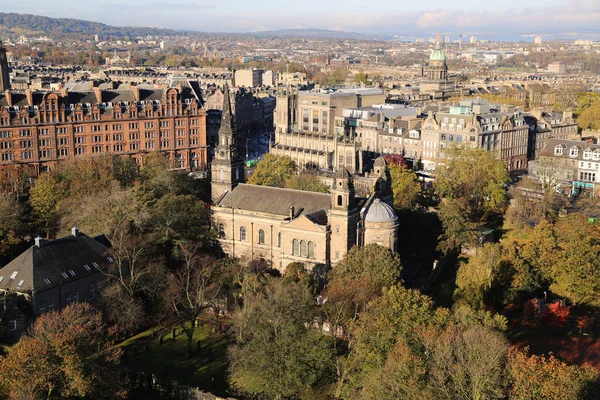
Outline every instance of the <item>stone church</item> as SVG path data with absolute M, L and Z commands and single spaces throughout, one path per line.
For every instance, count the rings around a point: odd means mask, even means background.
M 354 180 L 346 168 L 338 168 L 330 194 L 245 184 L 242 158 L 236 149 L 238 144 L 236 131 L 232 116 L 229 96 L 225 96 L 219 140 L 212 166 L 212 219 L 223 251 L 230 256 L 245 259 L 263 259 L 282 272 L 291 262 L 302 262 L 310 269 L 335 265 L 354 245 L 363 246 L 373 242 L 396 251 L 397 241 L 398 219 L 392 207 L 391 187 L 386 162 L 381 156 L 375 161 L 373 169 L 367 176 L 372 188 L 369 197 L 357 197 L 354 188 Z

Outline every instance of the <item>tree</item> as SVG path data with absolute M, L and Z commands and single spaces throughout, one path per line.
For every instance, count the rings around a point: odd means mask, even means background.
M 384 288 L 381 297 L 375 298 L 361 314 L 350 332 L 350 352 L 345 366 L 346 372 L 341 383 L 342 387 L 336 395 L 345 398 L 356 398 L 357 394 L 373 374 L 378 375 L 385 364 L 389 354 L 399 340 L 411 349 L 418 349 L 422 328 L 433 330 L 444 327 L 449 319 L 449 312 L 445 309 L 435 309 L 432 299 L 422 294 L 417 290 L 405 288 L 401 285 L 396 285 L 389 288 Z
M 190 195 L 178 195 L 170 193 L 158 199 L 150 211 L 150 217 L 148 221 L 148 229 L 154 233 L 156 241 L 164 243 L 180 240 L 185 240 L 204 241 L 207 245 L 210 240 L 210 212 L 208 207 L 201 201 Z
M 361 83 L 365 85 L 368 83 L 368 77 L 365 73 L 364 70 L 361 69 L 359 72 L 354 75 L 354 82 L 357 83 Z
M 241 328 L 243 332 L 229 349 L 230 369 L 230 376 L 233 387 L 242 392 L 253 396 L 270 399 L 296 398 L 316 385 L 323 377 L 331 361 L 332 352 L 328 340 L 313 327 L 314 310 L 312 297 L 306 288 L 295 282 L 273 282 L 264 293 L 258 293 L 245 307 L 238 311 L 239 315 L 233 321 L 232 327 L 236 332 Z
M 394 195 L 394 207 L 398 209 L 413 209 L 421 192 L 421 188 L 415 173 L 397 164 L 389 164 L 388 168 L 391 178 L 393 197 Z
M 399 256 L 386 248 L 375 244 L 370 244 L 361 248 L 354 246 L 329 274 L 326 288 L 323 295 L 328 299 L 323 308 L 324 313 L 334 332 L 340 328 L 347 329 L 350 322 L 356 320 L 359 312 L 363 311 L 371 300 L 380 295 L 383 287 L 390 287 L 399 282 L 402 268 Z
M 558 301 L 548 304 L 542 315 L 547 325 L 552 328 L 557 327 L 565 327 L 568 325 L 570 314 L 570 307 L 563 305 Z
M 3 193 L 0 192 L 0 256 L 5 256 L 11 247 L 19 243 L 20 241 L 20 235 L 23 225 L 23 208 L 14 196 Z
M 18 343 L 9 349 L 6 357 L 0 361 L 0 377 L 6 386 L 11 398 L 34 399 L 67 398 L 83 397 L 95 399 L 125 397 L 119 377 L 120 372 L 117 368 L 121 352 L 106 341 L 105 327 L 100 316 L 88 303 L 77 303 L 67 307 L 61 313 L 53 312 L 39 316 L 28 334 L 22 337 Z
M 502 261 L 502 250 L 500 244 L 490 243 L 486 243 L 483 247 L 477 248 L 476 253 L 469 258 L 468 262 L 462 262 L 459 267 L 456 279 L 456 290 L 454 296 L 457 301 L 463 302 L 476 309 L 483 309 L 486 294 L 491 288 L 495 277 Z
M 207 309 L 225 298 L 222 291 L 225 280 L 225 275 L 220 268 L 221 264 L 210 257 L 202 255 L 199 251 L 200 245 L 194 242 L 179 242 L 176 253 L 182 264 L 178 269 L 169 274 L 169 286 L 165 295 L 165 303 L 175 319 L 179 323 L 187 337 L 188 353 L 191 357 L 192 351 L 192 342 L 198 317 Z
M 441 198 L 452 199 L 463 198 L 468 205 L 474 217 L 478 217 L 487 212 L 500 212 L 506 204 L 506 195 L 505 184 L 508 180 L 508 174 L 504 162 L 496 158 L 492 153 L 479 148 L 453 147 L 446 150 L 442 165 L 436 171 L 436 182 L 435 187 Z
M 442 224 L 443 230 L 437 249 L 446 254 L 456 250 L 460 251 L 468 246 L 472 246 L 477 243 L 478 233 L 477 229 L 481 224 L 471 220 L 469 207 L 465 199 L 461 198 L 444 200 L 440 206 L 439 217 Z
M 122 337 L 135 332 L 138 327 L 144 322 L 145 314 L 142 300 L 134 296 L 128 294 L 121 284 L 117 283 L 113 283 L 102 290 L 100 303 L 106 322 L 112 325 L 110 330 Z
M 313 173 L 307 172 L 303 172 L 297 175 L 293 175 L 286 179 L 284 187 L 291 189 L 302 190 L 321 193 L 329 193 L 329 188 L 326 184 L 322 182 L 318 175 Z
M 286 180 L 290 178 L 297 170 L 297 167 L 295 163 L 290 157 L 284 156 L 279 156 L 271 154 L 265 154 L 264 159 L 258 163 L 255 170 L 248 181 L 249 184 L 278 187 L 284 187 Z
M 60 204 L 67 193 L 67 188 L 65 184 L 56 173 L 51 173 L 42 174 L 36 181 L 30 192 L 30 197 L 29 201 L 33 209 L 34 214 L 41 229 L 45 230 L 47 238 L 55 232 L 57 228 L 60 215 Z
M 547 357 L 543 356 L 529 355 L 528 348 L 522 349 L 511 348 L 508 354 L 507 376 L 508 384 L 508 392 L 510 399 L 520 400 L 539 399 L 552 399 L 571 400 L 596 398 L 599 388 L 597 382 L 599 375 L 592 367 L 586 367 L 570 366 L 552 356 Z
M 433 398 L 446 399 L 462 399 L 469 400 L 500 399 L 504 397 L 503 384 L 504 367 L 507 353 L 507 342 L 500 334 L 491 329 L 479 326 L 464 331 L 454 327 L 449 327 L 431 350 L 429 387 Z

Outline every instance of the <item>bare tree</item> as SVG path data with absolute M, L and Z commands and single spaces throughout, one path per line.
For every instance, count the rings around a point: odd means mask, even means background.
M 169 287 L 166 293 L 166 304 L 174 314 L 174 318 L 181 326 L 188 339 L 188 355 L 192 354 L 192 343 L 198 317 L 207 309 L 218 306 L 224 297 L 222 290 L 226 279 L 225 274 L 222 273 L 221 264 L 216 261 L 212 257 L 199 253 L 200 244 L 193 242 L 180 242 L 175 253 L 182 262 L 181 267 L 169 275 Z

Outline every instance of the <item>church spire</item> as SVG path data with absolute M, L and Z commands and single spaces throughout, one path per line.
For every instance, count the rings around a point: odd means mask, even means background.
M 221 124 L 219 131 L 219 139 L 226 135 L 229 136 L 235 136 L 236 133 L 234 124 L 233 123 L 232 110 L 229 90 L 227 82 L 225 82 L 223 90 L 224 97 Z

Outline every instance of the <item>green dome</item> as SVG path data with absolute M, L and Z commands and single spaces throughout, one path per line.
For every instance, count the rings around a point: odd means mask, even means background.
M 447 58 L 443 50 L 439 48 L 436 47 L 432 52 L 429 59 L 431 61 L 445 61 L 448 59 Z

